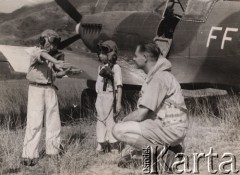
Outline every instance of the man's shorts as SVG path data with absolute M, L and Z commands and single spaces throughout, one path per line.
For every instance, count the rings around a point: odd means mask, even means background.
M 161 144 L 159 145 L 167 144 L 171 146 L 173 146 L 177 145 L 182 142 L 186 134 L 186 133 L 188 126 L 187 114 L 184 114 L 187 116 L 182 116 L 183 120 L 181 120 L 178 122 L 172 123 L 160 118 L 152 119 L 148 119 L 143 121 L 139 123 L 141 128 L 142 136 L 154 144 Z

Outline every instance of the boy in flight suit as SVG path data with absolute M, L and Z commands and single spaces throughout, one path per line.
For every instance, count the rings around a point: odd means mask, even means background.
M 97 118 L 96 132 L 98 145 L 96 149 L 97 153 L 102 153 L 106 151 L 103 145 L 108 141 L 110 144 L 111 152 L 117 152 L 118 144 L 116 139 L 112 135 L 112 128 L 115 124 L 114 117 L 119 113 L 121 109 L 122 91 L 122 75 L 120 66 L 116 63 L 118 51 L 117 47 L 116 42 L 109 40 L 103 42 L 98 45 L 99 52 L 98 53 L 99 58 L 102 63 L 98 70 L 98 75 L 96 85 L 97 98 L 96 102 Z
M 28 51 L 28 52 L 31 57 L 29 70 L 27 74 L 27 78 L 29 81 L 28 97 L 27 118 L 27 123 L 23 147 L 22 158 L 22 164 L 28 166 L 33 166 L 37 163 L 39 156 L 38 147 L 40 139 L 42 128 L 43 117 L 45 116 L 46 138 L 46 155 L 56 155 L 59 153 L 60 143 L 60 133 L 61 125 L 60 121 L 58 101 L 56 91 L 57 87 L 53 84 L 56 77 L 60 78 L 66 75 L 70 69 L 70 68 L 63 71 L 63 67 L 67 65 L 64 61 L 56 60 L 54 57 L 50 56 L 57 52 L 57 46 L 60 41 L 60 37 L 55 31 L 48 29 L 43 32 L 40 37 L 39 42 L 41 47 L 35 47 Z

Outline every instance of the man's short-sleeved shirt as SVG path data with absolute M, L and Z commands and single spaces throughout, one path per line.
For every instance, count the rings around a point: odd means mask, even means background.
M 145 107 L 152 111 L 152 112 L 156 110 L 163 100 L 166 95 L 167 90 L 163 83 L 160 80 L 156 75 L 159 74 L 157 72 L 153 77 L 151 81 L 147 83 L 146 80 L 144 83 L 142 87 L 140 97 L 138 101 L 138 107 L 141 106 Z
M 184 108 L 186 108 L 180 85 L 175 78 L 170 72 L 166 71 L 157 71 L 153 76 L 150 81 L 145 81 L 142 87 L 140 97 L 138 101 L 138 107 L 142 106 L 148 108 L 150 111 L 158 113 L 161 109 L 160 105 L 162 107 L 164 103 L 167 98 L 171 99 L 175 103 Z
M 41 57 L 41 53 L 44 52 L 48 52 L 45 50 L 43 50 L 37 47 L 34 47 L 30 49 L 32 50 L 28 50 L 28 54 L 30 55 L 30 65 L 29 70 L 27 74 L 27 79 L 31 82 L 44 84 L 51 83 L 55 80 L 55 77 L 53 75 L 53 71 L 52 69 L 53 65 L 52 63 L 42 59 Z
M 112 70 L 114 74 L 114 83 L 115 89 L 116 91 L 118 86 L 122 86 L 122 74 L 120 66 L 117 64 L 115 64 L 112 69 Z M 104 80 L 104 78 L 103 77 L 99 75 L 99 72 L 105 67 L 109 65 L 107 63 L 106 65 L 100 66 L 98 70 L 98 74 L 96 85 L 96 92 L 99 93 L 103 92 Z M 107 83 L 106 91 L 108 92 L 112 92 L 113 90 L 112 84 L 111 80 L 108 80 Z

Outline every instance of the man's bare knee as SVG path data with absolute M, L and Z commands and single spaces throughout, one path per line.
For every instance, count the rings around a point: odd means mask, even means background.
M 120 141 L 121 141 L 121 137 L 122 138 L 124 134 L 122 125 L 123 124 L 119 123 L 115 125 L 112 130 L 112 133 L 115 138 L 116 139 Z

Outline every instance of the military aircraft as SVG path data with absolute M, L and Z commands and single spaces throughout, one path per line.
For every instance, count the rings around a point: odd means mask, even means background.
M 97 42 L 111 39 L 116 41 L 121 53 L 126 53 L 130 58 L 133 53 L 137 45 L 142 42 L 152 42 L 157 35 L 156 41 L 160 47 L 163 53 L 173 64 L 172 72 L 181 84 L 183 88 L 202 88 L 215 87 L 228 90 L 231 88 L 238 90 L 240 86 L 240 66 L 239 53 L 238 49 L 239 43 L 239 30 L 240 24 L 239 20 L 240 14 L 240 1 L 234 0 L 148 0 L 144 7 L 139 4 L 139 0 L 135 0 L 131 1 L 132 5 L 126 6 L 126 4 L 130 4 L 128 0 L 98 0 L 95 7 L 95 14 L 83 15 L 67 0 L 54 0 L 76 23 L 76 35 L 63 41 L 58 48 L 62 49 L 79 39 L 93 52 L 97 52 Z M 74 53 L 66 50 L 66 57 L 69 62 L 79 66 L 85 72 L 80 76 L 92 80 L 96 80 L 96 69 L 99 64 L 95 54 Z M 27 70 L 26 62 L 19 58 L 8 53 L 9 52 L 17 52 L 18 48 L 7 46 L 0 46 L 0 51 L 4 55 L 0 56 L 1 70 L 6 69 L 8 61 L 16 72 L 23 72 Z M 143 82 L 143 78 L 125 68 L 123 78 L 125 83 L 139 85 Z M 145 7 L 146 4 L 153 8 Z M 139 5 L 134 5 L 135 1 Z M 21 75 L 15 74 L 17 77 Z

